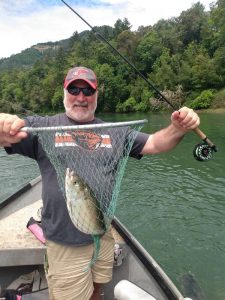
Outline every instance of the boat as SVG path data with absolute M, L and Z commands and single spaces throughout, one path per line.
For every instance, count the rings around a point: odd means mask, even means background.
M 31 217 L 38 218 L 38 211 L 41 205 L 41 194 L 42 182 L 40 176 L 21 187 L 14 193 L 5 199 L 0 204 L 0 286 L 1 294 L 0 299 L 4 300 L 3 294 L 8 287 L 12 287 L 12 283 L 25 274 L 29 274 L 38 271 L 39 275 L 42 280 L 35 292 L 47 290 L 47 282 L 44 274 L 44 257 L 46 249 L 44 244 L 33 235 L 26 225 Z M 118 219 L 114 218 L 112 223 L 115 241 L 115 258 L 113 272 L 113 278 L 111 282 L 104 285 L 104 289 L 102 299 L 109 300 L 139 300 L 143 299 L 148 300 L 182 300 L 186 299 L 178 289 L 156 261 Z M 22 296 L 22 299 L 39 299 L 48 300 L 46 292 L 44 297 L 40 295 L 38 298 L 26 297 Z

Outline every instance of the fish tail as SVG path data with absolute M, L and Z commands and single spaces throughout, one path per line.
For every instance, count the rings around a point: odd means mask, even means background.
M 93 234 L 92 236 L 94 244 L 94 250 L 92 258 L 89 264 L 85 270 L 86 271 L 87 271 L 94 265 L 97 260 L 99 254 L 100 248 L 100 241 L 101 237 L 102 236 L 98 235 Z

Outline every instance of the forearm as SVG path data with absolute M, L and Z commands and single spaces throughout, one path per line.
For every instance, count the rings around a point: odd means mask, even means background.
M 184 129 L 180 130 L 172 124 L 169 125 L 169 126 L 149 136 L 149 138 L 146 143 L 143 149 L 141 154 L 156 154 L 170 151 L 171 150 L 176 147 L 176 145 L 180 142 L 187 131 L 187 130 Z
M 141 153 L 142 154 L 156 154 L 164 152 L 167 152 L 171 150 L 181 141 L 183 137 L 188 131 L 193 130 L 199 126 L 200 122 L 199 116 L 191 109 L 186 107 L 182 107 L 179 111 L 174 111 L 171 116 L 171 123 L 168 127 L 161 130 L 149 136 L 149 138 L 146 143 Z

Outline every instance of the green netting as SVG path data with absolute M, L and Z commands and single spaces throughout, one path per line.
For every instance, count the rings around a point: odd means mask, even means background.
M 85 233 L 93 236 L 95 247 L 95 254 L 92 261 L 92 264 L 97 257 L 99 249 L 100 236 L 106 232 L 114 216 L 122 178 L 127 160 L 134 141 L 138 133 L 143 125 L 144 121 L 135 121 L 133 126 L 131 121 L 129 126 L 123 126 L 113 122 L 113 127 L 104 127 L 108 125 L 104 122 L 103 125 L 97 124 L 97 128 L 90 128 L 95 126 L 86 125 L 81 128 L 77 126 L 78 129 L 70 129 L 69 127 L 47 128 L 32 128 L 32 131 L 36 131 L 43 148 L 55 169 L 57 174 L 59 186 L 65 199 L 70 217 L 76 228 Z

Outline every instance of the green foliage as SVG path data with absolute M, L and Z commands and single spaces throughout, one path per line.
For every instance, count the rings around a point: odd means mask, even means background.
M 225 78 L 225 68 L 220 66 L 225 66 L 225 46 L 217 48 L 215 52 L 213 57 L 212 62 L 211 62 L 214 67 L 214 69 L 218 77 L 218 84 L 217 86 L 222 88 L 224 86 Z
M 114 25 L 114 36 L 117 36 L 124 31 L 129 30 L 131 27 L 131 25 L 127 18 L 122 19 L 124 20 L 118 19 Z
M 119 102 L 116 106 L 116 112 L 124 113 L 137 112 L 146 112 L 148 111 L 150 107 L 150 103 L 149 101 L 151 94 L 151 92 L 144 90 L 141 95 L 141 101 L 139 102 L 138 103 L 134 97 L 130 97 L 125 101 L 123 103 Z
M 214 100 L 213 98 L 212 108 L 218 108 L 225 107 L 225 88 L 224 88 L 220 90 L 214 94 Z
M 118 103 L 116 107 L 116 112 L 122 112 L 126 113 L 128 112 L 132 112 L 136 111 L 136 108 L 135 108 L 137 104 L 136 100 L 132 97 L 131 97 L 126 100 L 126 101 L 122 103 Z
M 150 103 L 149 99 L 151 98 L 147 97 L 145 98 L 135 105 L 135 111 L 138 112 L 145 112 L 149 111 L 150 107 Z
M 116 77 L 115 77 L 113 68 L 108 64 L 104 64 L 102 65 L 98 65 L 98 67 L 96 70 L 99 82 L 99 91 L 98 110 L 101 111 L 105 111 L 109 112 L 111 111 L 115 111 L 116 105 L 117 100 L 118 102 L 118 90 L 116 89 L 117 83 Z
M 165 48 L 169 49 L 172 54 L 178 53 L 182 50 L 183 46 L 183 42 L 180 39 L 180 32 L 178 32 L 179 29 L 177 25 L 178 21 L 174 18 L 172 18 L 168 20 L 160 19 L 153 27 L 154 30 L 157 34 L 161 42 L 164 47 Z
M 160 57 L 158 58 L 153 66 L 153 70 L 152 75 L 153 81 L 156 82 L 157 86 L 163 89 L 167 88 L 172 89 L 176 84 L 176 75 L 173 69 L 172 58 L 169 53 L 169 49 L 164 48 Z
M 175 107 L 179 107 L 185 103 L 196 109 L 211 107 L 225 107 L 224 93 L 225 79 L 225 0 L 219 0 L 211 5 L 210 11 L 206 12 L 202 4 L 198 2 L 178 17 L 159 21 L 153 26 L 140 26 L 137 31 L 131 31 L 131 23 L 126 19 L 118 19 L 113 27 L 105 25 L 93 28 L 102 35 L 117 49 L 154 85 L 172 102 Z M 96 72 L 98 79 L 98 112 L 112 112 L 155 111 L 168 109 L 168 105 L 161 101 L 152 88 L 116 53 L 104 43 L 92 31 L 86 30 L 80 33 L 76 32 L 68 39 L 53 43 L 41 43 L 8 58 L 0 60 L 0 110 L 10 112 L 21 112 L 25 109 L 35 112 L 55 112 L 63 110 L 63 81 L 69 68 L 75 65 L 81 65 L 92 68 Z
M 103 64 L 107 63 L 113 66 L 115 66 L 117 64 L 117 60 L 114 54 L 111 50 L 110 52 L 108 46 L 102 43 L 97 44 L 96 42 L 93 49 L 95 54 L 95 58 L 98 63 L 99 64 Z
M 38 61 L 45 58 L 49 56 L 53 57 L 56 55 L 59 48 L 64 48 L 68 45 L 69 41 L 69 39 L 67 40 L 63 40 L 55 43 L 51 42 L 40 44 L 38 44 L 22 51 L 18 54 L 12 55 L 8 58 L 4 58 L 0 59 L 0 68 L 1 72 L 5 70 L 11 70 L 15 68 L 22 68 L 31 66 Z
M 139 44 L 137 48 L 137 54 L 144 72 L 150 72 L 156 59 L 160 56 L 163 50 L 163 45 L 161 40 L 156 31 L 150 31 L 150 32 L 146 34 Z
M 193 42 L 200 43 L 202 38 L 201 34 L 204 27 L 207 22 L 207 14 L 204 10 L 204 6 L 199 2 L 195 3 L 191 8 L 186 11 L 183 11 L 179 17 L 178 18 L 178 31 L 182 42 L 184 46 L 185 46 Z
M 195 100 L 190 103 L 190 107 L 194 109 L 200 109 L 198 110 L 205 109 L 206 109 L 210 107 L 212 103 L 213 99 L 213 91 L 211 90 L 204 90 Z
M 215 49 L 219 47 L 223 47 L 225 44 L 225 0 L 217 0 L 219 1 L 215 2 L 211 10 L 210 19 L 212 25 L 213 33 L 213 45 Z
M 139 39 L 137 35 L 133 32 L 129 30 L 126 30 L 122 32 L 117 36 L 117 50 L 127 57 L 129 59 L 130 59 L 135 56 L 136 49 L 139 42 Z
M 52 98 L 52 99 L 51 103 L 54 110 L 59 111 L 63 109 L 63 91 L 61 87 L 57 87 Z
M 116 112 L 122 112 L 124 113 L 133 112 L 135 111 L 135 107 L 137 103 L 136 102 L 135 98 L 131 97 L 126 100 L 126 101 L 122 103 L 118 103 L 116 107 Z

